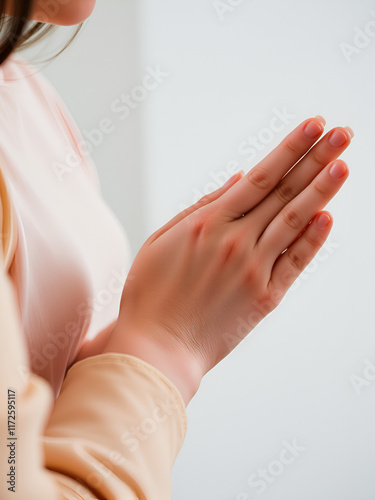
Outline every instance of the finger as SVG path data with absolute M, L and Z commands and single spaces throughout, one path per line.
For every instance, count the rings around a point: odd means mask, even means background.
M 261 236 L 257 244 L 259 247 L 261 254 L 267 256 L 269 264 L 273 263 L 279 254 L 289 247 L 311 220 L 318 211 L 323 209 L 326 204 L 330 201 L 343 185 L 349 174 L 348 168 L 345 162 L 341 160 L 336 160 L 325 168 L 304 191 L 297 196 L 293 201 L 286 205 L 266 229 Z
M 243 177 L 245 171 L 241 170 L 235 174 L 227 180 L 225 184 L 216 190 L 204 196 L 199 200 L 191 206 L 180 212 L 167 223 L 155 232 L 146 240 L 145 244 L 149 245 L 163 234 L 174 226 L 189 215 L 200 208 L 211 203 L 219 198 Z
M 215 202 L 215 209 L 219 211 L 223 217 L 229 220 L 235 220 L 248 212 L 267 196 L 274 188 L 281 179 L 288 171 L 313 145 L 323 132 L 324 128 L 324 118 L 320 118 L 308 119 L 303 122 L 295 129 L 268 155 L 257 165 L 248 172 L 243 178 L 234 188 L 223 195 L 219 201 Z
M 274 265 L 271 274 L 269 285 L 273 291 L 277 290 L 283 294 L 291 285 L 313 259 L 325 242 L 331 230 L 333 223 L 331 213 L 324 211 L 316 214 L 313 220 L 303 233 L 283 254 L 279 256 Z
M 260 235 L 281 210 L 286 205 L 302 192 L 325 167 L 332 161 L 338 158 L 346 148 L 350 145 L 352 134 L 347 129 L 340 127 L 332 130 L 321 139 L 284 177 L 266 199 L 245 216 L 249 218 L 249 223 L 253 229 L 258 231 Z

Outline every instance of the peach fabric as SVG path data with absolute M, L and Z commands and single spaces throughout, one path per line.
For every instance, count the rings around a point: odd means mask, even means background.
M 129 244 L 120 224 L 103 199 L 95 166 L 82 147 L 82 138 L 73 119 L 48 81 L 20 57 L 14 54 L 0 67 L 0 222 L 2 237 L 0 248 L 0 445 L 0 499 L 53 500 L 57 499 L 166 500 L 170 497 L 170 471 L 186 434 L 187 424 L 184 402 L 178 389 L 156 368 L 134 356 L 112 353 L 98 355 L 73 363 L 84 339 L 92 338 L 116 321 L 122 289 L 130 259 Z M 13 437 L 9 421 L 8 390 L 14 391 L 17 418 Z M 12 489 L 12 474 L 15 474 L 15 493 Z M 16 464 L 12 464 L 14 450 Z

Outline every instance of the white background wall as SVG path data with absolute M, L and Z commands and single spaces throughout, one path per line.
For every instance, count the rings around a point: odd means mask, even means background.
M 375 370 L 365 370 L 366 359 L 375 364 L 374 224 L 375 50 L 375 3 L 369 0 L 242 0 L 224 0 L 215 4 L 213 0 L 163 1 L 98 0 L 96 10 L 71 48 L 44 70 L 66 101 L 81 130 L 95 128 L 103 117 L 112 117 L 117 129 L 93 151 L 106 198 L 122 222 L 132 242 L 134 255 L 145 238 L 191 202 L 197 193 L 213 189 L 214 176 L 229 177 L 228 162 L 246 170 L 253 166 L 303 119 L 321 113 L 327 120 L 327 130 L 338 125 L 350 125 L 356 133 L 349 150 L 342 155 L 352 172 L 342 191 L 327 207 L 336 219 L 329 242 L 289 292 L 280 306 L 258 328 L 204 378 L 200 390 L 187 409 L 189 426 L 186 439 L 173 470 L 173 500 L 354 500 L 375 499 Z M 122 121 L 109 107 L 122 92 L 129 93 L 147 74 L 146 66 L 156 66 L 169 75 Z M 250 136 L 261 138 L 275 111 L 285 109 L 293 117 L 250 163 L 238 147 Z M 303 448 L 292 464 L 277 466 L 285 440 Z M 263 467 L 270 470 L 266 490 L 248 480 Z M 348 62 L 341 48 L 343 42 L 360 46 Z M 367 42 L 356 36 L 356 28 L 372 30 Z M 353 375 L 361 376 L 365 386 L 355 392 Z M 230 6 L 220 20 L 219 4 Z

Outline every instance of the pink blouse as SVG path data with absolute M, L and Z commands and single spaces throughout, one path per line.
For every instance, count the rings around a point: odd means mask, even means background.
M 95 166 L 82 145 L 82 138 L 74 121 L 56 92 L 44 76 L 16 54 L 12 54 L 0 68 L 0 167 L 14 218 L 6 236 L 9 242 L 6 263 L 19 300 L 19 308 L 32 371 L 44 378 L 51 384 L 56 398 L 59 393 L 66 370 L 73 362 L 84 341 L 92 338 L 117 320 L 122 290 L 130 264 L 130 246 L 121 224 L 103 199 Z
M 48 81 L 15 54 L 0 67 L 0 227 L 2 237 L 0 252 L 0 429 L 0 499 L 11 500 L 171 500 L 170 472 L 187 432 L 187 420 L 183 398 L 175 385 L 155 367 L 132 355 L 111 352 L 75 359 L 84 341 L 110 329 L 117 319 L 122 291 L 130 261 L 129 243 L 118 221 L 102 198 L 96 170 L 80 143 L 82 139 L 74 122 Z

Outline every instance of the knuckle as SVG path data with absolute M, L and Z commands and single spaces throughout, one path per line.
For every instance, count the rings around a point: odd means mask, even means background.
M 272 186 L 272 179 L 268 171 L 258 166 L 251 169 L 246 175 L 246 177 L 252 185 L 253 185 L 258 189 L 265 190 L 269 190 Z
M 241 260 L 244 253 L 244 245 L 241 237 L 237 235 L 238 236 L 233 236 L 224 240 L 221 245 L 219 252 L 219 258 L 221 266 L 225 265 L 235 260 Z
M 258 288 L 261 280 L 260 267 L 253 264 L 249 264 L 243 273 L 242 280 L 242 285 L 245 290 L 251 293 L 253 293 L 254 289 Z
M 320 182 L 315 182 L 313 185 L 314 192 L 316 192 L 320 197 L 324 198 L 328 198 L 329 196 L 329 190 L 327 186 L 324 183 Z
M 287 255 L 290 262 L 293 268 L 298 271 L 298 273 L 302 272 L 302 270 L 306 267 L 305 264 L 305 259 L 300 255 L 294 251 L 287 251 Z
M 287 205 L 281 212 L 281 214 L 286 225 L 293 229 L 297 229 L 301 228 L 304 224 L 303 223 L 303 218 L 302 214 L 298 209 L 289 207 Z
M 273 308 L 277 307 L 283 299 L 285 295 L 286 291 L 286 287 L 281 283 L 276 285 L 275 283 L 269 282 L 267 286 L 267 289 L 270 295 L 271 302 L 269 303 L 274 306 Z
M 213 227 L 213 218 L 209 211 L 197 210 L 192 213 L 185 219 L 189 231 L 192 236 L 196 238 L 200 236 L 211 234 Z
M 326 161 L 319 150 L 320 149 L 314 148 L 313 148 L 309 154 L 311 155 L 310 157 L 314 163 L 320 166 L 320 167 L 324 167 L 326 165 Z
M 300 153 L 300 151 L 297 144 L 291 140 L 285 140 L 284 143 L 284 147 L 286 151 L 293 154 L 294 155 L 299 155 Z
M 206 194 L 198 200 L 195 204 L 196 208 L 197 206 L 198 208 L 208 204 L 209 203 L 210 203 L 213 197 L 212 198 L 212 193 L 207 193 L 209 194 Z
M 280 300 L 279 299 L 277 295 L 278 294 L 271 293 L 271 291 L 267 288 L 261 292 L 258 297 L 257 302 L 258 308 L 263 312 L 264 316 L 268 315 L 271 312 L 276 308 Z
M 298 271 L 293 267 L 284 270 L 278 280 L 278 287 L 279 285 L 281 289 L 287 290 L 293 283 L 298 277 L 301 273 Z
M 287 204 L 288 203 L 293 199 L 294 199 L 297 194 L 297 189 L 292 185 L 288 183 L 284 182 L 281 182 L 275 187 L 274 192 L 277 197 L 283 204 Z

